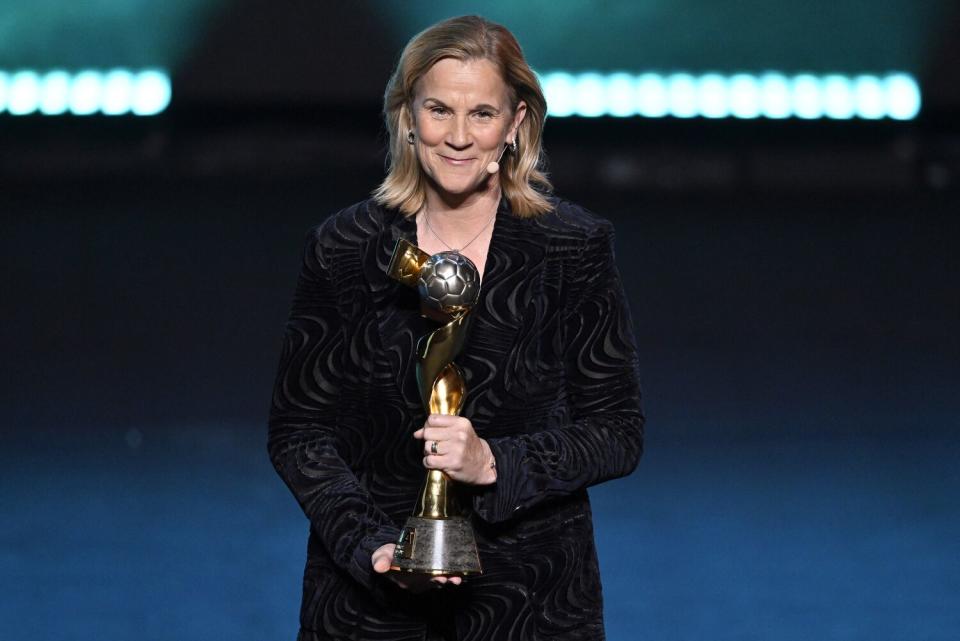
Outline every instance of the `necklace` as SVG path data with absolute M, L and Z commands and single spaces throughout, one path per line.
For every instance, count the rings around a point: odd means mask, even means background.
M 459 253 L 477 239 L 493 221 L 496 217 L 496 211 L 490 219 L 472 239 L 461 247 L 457 248 L 452 247 L 438 235 L 430 223 L 428 210 L 424 207 L 424 219 L 428 228 L 439 241 L 443 244 L 451 251 Z

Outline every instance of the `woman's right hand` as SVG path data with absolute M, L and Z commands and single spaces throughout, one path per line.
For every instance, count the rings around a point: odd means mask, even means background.
M 384 574 L 398 585 L 415 593 L 423 592 L 432 586 L 436 587 L 448 583 L 455 585 L 461 585 L 462 578 L 458 576 L 440 576 L 430 577 L 426 575 L 412 574 L 401 575 L 400 573 L 390 572 L 396 545 L 390 542 L 378 548 L 372 555 L 372 563 L 374 571 L 380 574 Z

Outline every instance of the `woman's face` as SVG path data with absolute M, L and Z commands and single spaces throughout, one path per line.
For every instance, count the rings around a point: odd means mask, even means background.
M 423 170 L 429 177 L 433 188 L 451 195 L 467 195 L 485 186 L 487 180 L 498 180 L 498 174 L 491 176 L 486 169 L 490 161 L 497 161 L 506 143 L 515 139 L 517 129 L 526 112 L 526 105 L 521 100 L 515 112 L 510 107 L 507 87 L 492 62 L 484 59 L 464 61 L 453 59 L 441 59 L 419 80 L 412 105 L 417 155 Z

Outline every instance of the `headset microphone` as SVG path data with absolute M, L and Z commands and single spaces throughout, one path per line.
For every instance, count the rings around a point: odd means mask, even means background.
M 507 148 L 505 144 L 497 161 L 492 161 L 487 165 L 486 170 L 489 174 L 495 174 L 499 172 L 500 167 L 499 162 L 502 158 Z

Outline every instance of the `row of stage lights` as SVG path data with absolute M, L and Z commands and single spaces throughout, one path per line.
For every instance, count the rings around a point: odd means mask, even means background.
M 164 71 L 151 69 L 138 71 L 123 69 L 104 71 L 87 70 L 74 73 L 58 70 L 42 73 L 30 70 L 11 72 L 0 71 L 0 114 L 25 115 L 121 115 L 151 116 L 163 112 L 170 103 L 172 93 L 170 79 Z
M 912 76 L 902 73 L 851 76 L 802 74 L 791 76 L 775 73 L 722 75 L 597 73 L 548 72 L 540 76 L 548 104 L 548 115 L 555 117 L 582 116 L 712 118 L 884 119 L 909 120 L 917 117 L 921 104 L 920 88 Z M 156 115 L 168 108 L 172 93 L 169 76 L 161 70 L 132 71 L 117 69 L 102 72 L 89 70 L 76 73 L 58 70 L 44 73 L 28 70 L 9 73 L 0 71 L 0 114 L 21 115 Z
M 713 73 L 698 75 L 683 73 L 665 74 L 585 73 L 549 72 L 540 76 L 548 106 L 548 115 L 556 117 L 583 116 L 707 118 L 834 119 L 878 119 L 911 120 L 918 115 L 921 105 L 920 89 L 914 77 L 904 73 L 847 76 L 836 74 L 823 75 L 801 74 L 790 76 L 778 73 L 724 75 Z

